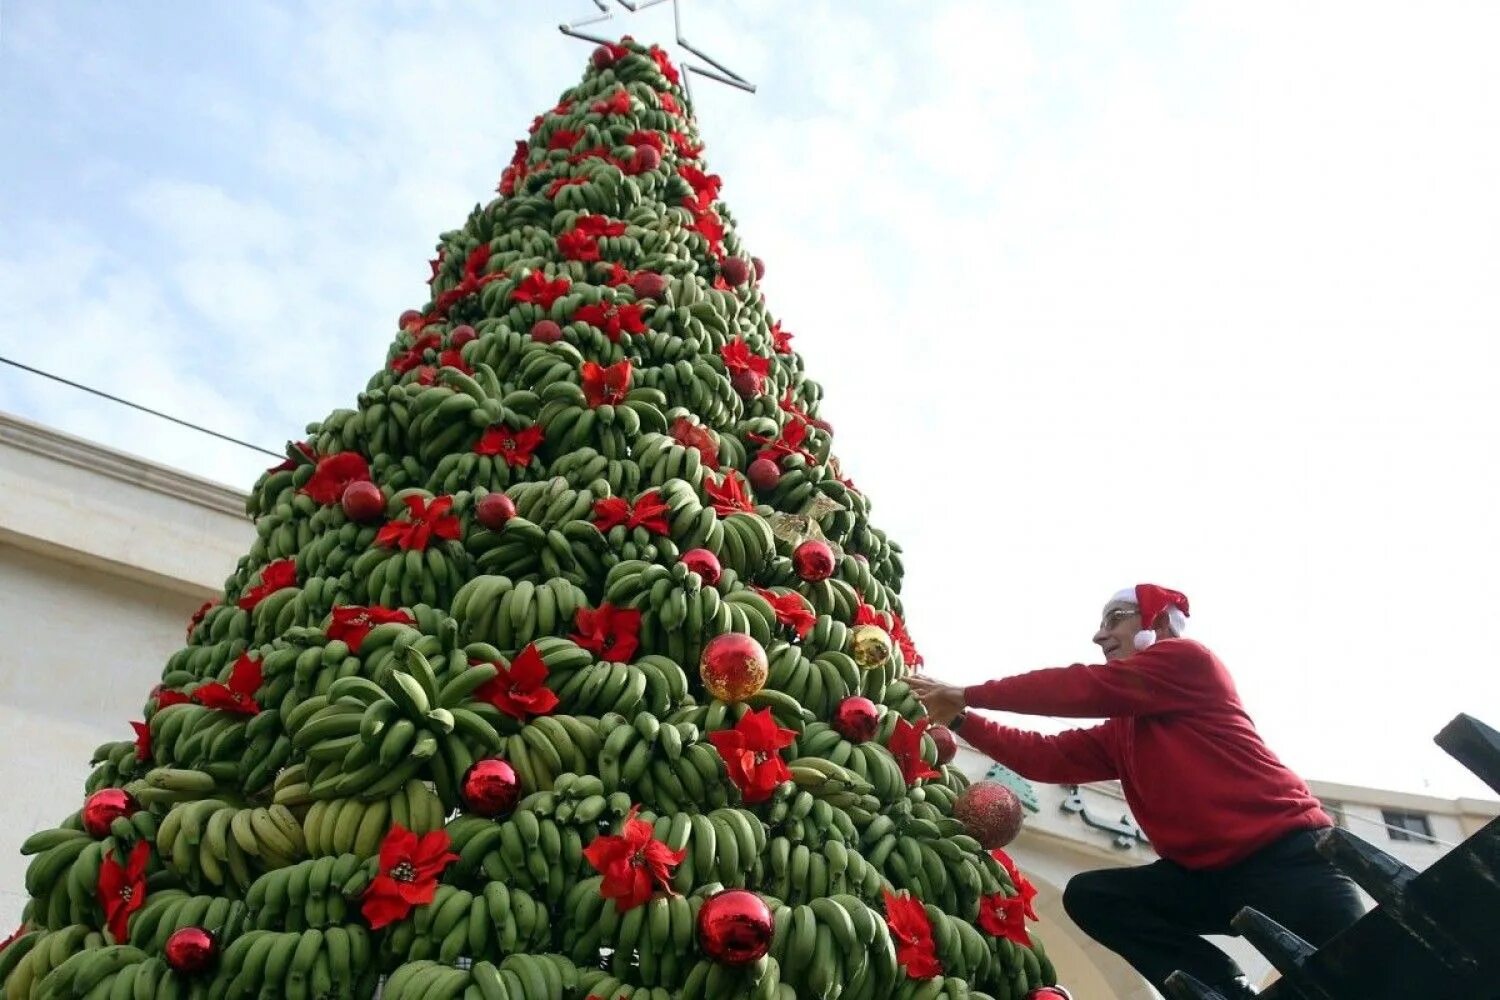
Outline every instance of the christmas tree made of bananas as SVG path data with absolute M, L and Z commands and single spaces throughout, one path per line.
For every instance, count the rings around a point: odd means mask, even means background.
M 759 293 L 760 262 L 746 257 L 704 162 L 676 70 L 661 53 L 628 41 L 596 51 L 584 79 L 532 125 L 492 200 L 441 239 L 425 307 L 404 314 L 387 362 L 352 409 L 333 412 L 256 484 L 248 503 L 259 536 L 151 691 L 136 738 L 100 746 L 79 812 L 29 839 L 26 922 L 0 954 L 5 997 L 364 997 L 411 998 L 1019 997 L 1053 977 L 1042 949 L 980 929 L 979 901 L 1017 894 L 1005 870 L 950 814 L 965 781 L 920 730 L 922 711 L 902 679 L 917 658 L 900 616 L 900 551 L 868 522 L 869 502 L 839 472 L 813 383 Z M 629 827 L 633 810 L 671 860 L 646 882 L 646 901 L 606 898 L 607 876 L 584 851 Z M 725 955 L 723 938 L 700 927 L 700 910 L 730 888 L 757 893 L 774 923 L 768 954 Z M 723 753 L 716 738 L 772 718 L 790 745 L 754 754 Z M 723 635 L 750 637 L 766 654 L 763 687 L 752 658 L 699 666 Z M 856 743 L 832 723 L 841 704 L 860 695 L 873 702 L 874 734 Z M 930 938 L 904 943 L 888 922 L 892 899 L 911 898 L 926 915 Z M 924 978 L 897 957 L 904 946 L 936 957 Z M 476 776 L 476 760 L 509 763 Z

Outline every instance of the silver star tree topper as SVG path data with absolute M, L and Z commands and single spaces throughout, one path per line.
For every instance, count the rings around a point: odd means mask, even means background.
M 682 9 L 687 0 L 613 0 L 616 4 L 631 15 L 666 2 L 672 5 L 675 38 L 676 44 L 688 53 L 707 64 L 708 68 L 683 59 L 677 61 L 686 72 L 682 84 L 688 100 L 692 100 L 690 81 L 692 73 L 752 93 L 757 92 L 755 85 L 691 44 L 684 36 Z M 590 0 L 598 10 L 596 14 L 558 26 L 563 34 L 599 45 L 610 44 L 615 40 L 584 32 L 583 28 L 611 21 L 616 15 L 608 0 Z

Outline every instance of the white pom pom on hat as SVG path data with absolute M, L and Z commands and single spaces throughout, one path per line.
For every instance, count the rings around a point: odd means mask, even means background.
M 1112 599 L 1112 603 L 1128 603 L 1138 607 L 1143 628 L 1134 636 L 1133 643 L 1135 648 L 1142 651 L 1157 642 L 1157 634 L 1152 626 L 1164 612 L 1168 618 L 1169 629 L 1174 636 L 1179 636 L 1185 632 L 1189 608 L 1188 598 L 1180 592 L 1152 584 L 1140 584 L 1118 592 Z

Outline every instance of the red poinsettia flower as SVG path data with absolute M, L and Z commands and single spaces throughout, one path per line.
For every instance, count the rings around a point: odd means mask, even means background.
M 228 683 L 212 682 L 204 684 L 193 691 L 192 699 L 199 704 L 211 709 L 245 715 L 257 715 L 261 710 L 254 696 L 264 680 L 260 661 L 252 660 L 248 654 L 242 653 L 232 668 Z
M 1038 922 L 1039 918 L 1031 902 L 1037 894 L 1036 888 L 1019 869 L 1011 857 L 1001 848 L 996 848 L 990 851 L 992 857 L 1005 869 L 1023 904 L 1023 912 L 1028 919 Z
M 941 777 L 940 773 L 934 770 L 921 755 L 921 740 L 930 720 L 922 719 L 914 726 L 901 717 L 897 722 L 886 746 L 901 768 L 905 780 L 909 785 L 921 779 Z
M 544 310 L 549 309 L 557 299 L 568 293 L 571 287 L 571 280 L 564 276 L 549 281 L 540 271 L 533 271 L 525 276 L 512 293 L 513 300 L 517 302 L 534 303 Z
M 573 642 L 607 662 L 631 662 L 638 647 L 641 616 L 640 610 L 617 607 L 605 601 L 597 609 L 579 608 L 575 616 L 576 633 L 570 636 Z
M 426 386 L 435 385 L 439 367 L 452 367 L 468 375 L 473 375 L 473 370 L 464 360 L 459 348 L 451 348 L 440 353 L 437 366 L 423 365 L 417 369 L 417 383 Z
M 106 927 L 117 945 L 126 942 L 129 917 L 144 906 L 147 894 L 146 868 L 149 861 L 150 845 L 144 840 L 137 840 L 124 866 L 114 856 L 113 850 L 106 851 L 99 869 L 97 884 L 99 899 L 106 917 Z
M 579 130 L 563 129 L 557 129 L 549 136 L 547 150 L 564 150 L 571 149 L 577 142 L 583 133 Z
M 883 891 L 886 907 L 886 920 L 892 940 L 895 944 L 898 962 L 906 967 L 908 978 L 922 980 L 943 974 L 942 966 L 937 958 L 930 921 L 921 901 L 906 895 L 896 895 L 888 889 Z
M 614 899 L 619 913 L 648 902 L 657 887 L 671 894 L 671 869 L 680 864 L 687 850 L 674 851 L 655 839 L 652 825 L 636 818 L 640 806 L 634 806 L 626 817 L 621 835 L 597 836 L 582 853 L 603 877 L 599 891 L 607 899 Z
M 636 130 L 625 137 L 624 144 L 638 149 L 643 146 L 649 146 L 663 155 L 666 151 L 666 140 L 662 133 L 652 130 Z
M 621 497 L 608 497 L 595 502 L 593 510 L 595 524 L 601 532 L 607 532 L 617 526 L 623 525 L 632 529 L 640 527 L 657 534 L 667 534 L 670 530 L 670 524 L 667 518 L 668 506 L 662 499 L 658 490 L 653 489 L 639 495 L 633 503 Z
M 369 468 L 364 456 L 352 451 L 346 451 L 323 457 L 318 461 L 315 471 L 301 491 L 319 504 L 330 505 L 339 502 L 345 489 L 353 482 L 370 480 Z
M 978 921 L 979 927 L 992 936 L 1008 939 L 1022 946 L 1030 947 L 1031 940 L 1025 924 L 1027 904 L 1021 897 L 1008 897 L 1001 891 L 980 898 Z
M 770 371 L 771 360 L 752 353 L 744 337 L 737 337 L 722 348 L 720 354 L 731 377 L 743 375 L 749 376 L 755 392 L 759 394 Z
M 237 602 L 239 608 L 248 611 L 252 610 L 263 600 L 272 593 L 295 585 L 297 572 L 295 559 L 287 558 L 270 562 L 261 572 L 261 582 L 248 588 Z
M 538 424 L 516 431 L 505 425 L 487 427 L 472 450 L 477 454 L 503 457 L 507 465 L 523 468 L 531 463 L 535 450 L 544 442 L 544 432 Z
M 702 145 L 695 145 L 683 132 L 674 130 L 668 134 L 679 156 L 685 159 L 696 159 L 702 154 Z
M 144 722 L 131 721 L 130 724 L 135 734 L 136 760 L 145 761 L 152 757 L 152 746 L 151 731 L 148 723 Z
M 573 320 L 587 323 L 603 331 L 612 343 L 617 343 L 622 333 L 640 334 L 646 331 L 643 315 L 644 306 L 640 303 L 617 304 L 600 302 L 581 306 L 574 312 Z
M 157 685 L 153 690 L 152 695 L 156 702 L 156 712 L 176 704 L 189 703 L 192 698 L 183 692 Z
M 820 419 L 813 417 L 798 405 L 794 397 L 792 387 L 788 386 L 782 398 L 778 401 L 778 405 L 781 410 L 795 417 L 810 426 L 831 434 L 833 429 L 830 424 Z
M 717 214 L 711 211 L 707 211 L 695 218 L 689 228 L 703 236 L 709 244 L 710 250 L 716 257 L 723 257 L 722 241 L 725 233 L 722 223 Z
M 215 598 L 207 601 L 197 609 L 191 617 L 186 630 L 187 637 L 190 641 L 194 629 L 202 622 L 209 611 L 219 603 L 219 599 Z
M 779 625 L 793 629 L 799 638 L 804 638 L 815 626 L 817 616 L 803 597 L 795 591 L 782 594 L 760 587 L 751 588 L 771 605 Z
M 553 180 L 549 185 L 546 192 L 546 196 L 551 199 L 555 199 L 560 191 L 567 187 L 585 184 L 590 182 L 590 178 L 585 176 L 558 178 Z
M 680 84 L 680 75 L 665 52 L 657 46 L 653 45 L 649 50 L 650 55 L 665 78 L 674 85 Z
M 453 503 L 452 496 L 437 497 L 430 502 L 415 494 L 404 497 L 404 501 L 410 519 L 405 521 L 391 520 L 381 527 L 375 539 L 376 544 L 387 547 L 398 547 L 404 551 L 411 550 L 424 551 L 433 537 L 448 540 L 457 540 L 461 534 L 461 526 L 458 517 L 450 513 Z
M 550 672 L 533 642 L 515 656 L 508 667 L 497 664 L 499 674 L 476 689 L 474 697 L 489 703 L 504 713 L 523 721 L 529 716 L 546 715 L 553 711 L 559 703 L 557 695 L 544 684 Z
M 0 941 L 0 954 L 3 954 L 5 950 L 27 932 L 27 927 L 25 923 L 21 923 L 12 934 L 2 941 Z
M 782 330 L 779 319 L 773 325 L 770 330 L 774 352 L 785 355 L 793 352 L 791 341 L 794 335 Z
M 487 284 L 502 279 L 507 275 L 502 271 L 498 271 L 486 273 L 485 269 L 491 256 L 491 247 L 486 243 L 474 248 L 468 255 L 465 261 L 463 276 L 457 286 L 442 293 L 435 302 L 434 308 L 437 313 L 444 314 L 455 304 L 468 296 L 478 292 Z
M 857 606 L 854 620 L 852 624 L 856 626 L 865 625 L 874 625 L 889 632 L 890 625 L 883 615 L 872 606 L 861 600 Z
M 429 260 L 430 275 L 427 283 L 430 287 L 438 276 L 444 260 L 444 253 L 440 250 L 438 255 Z
M 753 804 L 767 800 L 779 784 L 790 779 L 791 774 L 779 751 L 795 742 L 796 732 L 776 726 L 771 710 L 767 708 L 746 713 L 732 730 L 720 730 L 709 733 L 708 738 L 725 762 L 728 775 L 741 792 L 746 803 Z
M 425 360 L 425 352 L 429 349 L 438 349 L 441 345 L 441 336 L 436 333 L 428 333 L 416 338 L 409 348 L 391 360 L 389 366 L 392 371 L 403 374 L 421 366 Z
M 671 93 L 663 92 L 657 92 L 657 96 L 660 108 L 670 114 L 680 114 L 681 110 L 680 106 Z
M 632 365 L 627 359 L 606 367 L 591 361 L 584 363 L 581 370 L 582 386 L 589 407 L 596 407 L 607 404 L 617 405 L 623 402 L 630 389 L 632 377 Z
M 689 164 L 683 164 L 678 169 L 679 175 L 686 180 L 695 193 L 691 199 L 685 199 L 683 204 L 695 214 L 707 212 L 718 197 L 722 186 L 722 178 L 718 175 L 709 173 Z
M 512 159 L 503 171 L 500 183 L 497 189 L 500 194 L 507 197 L 514 194 L 515 188 L 525 176 L 529 154 L 528 142 L 519 139 L 515 144 L 515 148 Z
M 631 100 L 628 92 L 621 88 L 613 93 L 610 97 L 593 103 L 589 109 L 594 113 L 608 115 L 628 115 L 631 110 Z
M 891 613 L 892 621 L 891 631 L 892 637 L 901 651 L 903 660 L 908 667 L 919 668 L 924 664 L 924 659 L 917 650 L 907 630 L 903 620 L 899 615 Z
M 601 254 L 597 238 L 575 227 L 561 234 L 555 239 L 559 254 L 566 259 L 588 262 L 600 260 Z
M 601 215 L 590 214 L 579 217 L 575 222 L 574 229 L 595 237 L 607 236 L 614 237 L 624 235 L 627 227 L 624 222 Z
M 757 456 L 779 462 L 781 458 L 793 455 L 801 455 L 808 463 L 816 463 L 816 457 L 805 447 L 809 434 L 809 425 L 804 421 L 793 414 L 782 427 L 778 436 L 773 439 L 762 435 L 748 434 L 747 438 L 764 446 Z
M 451 840 L 446 830 L 441 829 L 419 836 L 398 823 L 393 824 L 380 845 L 378 872 L 363 894 L 361 911 L 371 928 L 376 930 L 406 917 L 414 907 L 431 903 L 435 897 L 438 880 L 444 869 L 459 856 L 449 850 Z
M 552 108 L 549 114 L 556 116 L 570 113 L 575 102 L 571 99 L 562 99 Z M 624 48 L 616 45 L 611 47 L 618 48 Z
M 364 639 L 374 627 L 381 624 L 392 623 L 415 625 L 417 620 L 405 609 L 391 609 L 376 605 L 368 606 L 347 605 L 332 608 L 331 621 L 325 632 L 330 640 L 341 640 L 345 642 L 351 653 L 358 653 Z
M 604 279 L 604 284 L 611 287 L 615 287 L 629 283 L 634 279 L 632 273 L 621 264 L 616 261 L 610 263 L 610 272 Z
M 305 442 L 287 442 L 287 448 L 295 450 L 305 457 L 309 462 L 317 460 L 310 444 Z M 272 474 L 283 471 L 293 471 L 300 463 L 291 455 L 277 465 L 267 469 L 266 474 Z
M 712 470 L 719 470 L 718 453 L 718 446 L 713 432 L 693 422 L 685 417 L 678 417 L 672 422 L 671 433 L 673 439 L 683 446 L 697 451 L 703 466 Z
M 735 513 L 754 513 L 755 506 L 752 498 L 739 474 L 732 470 L 723 474 L 717 483 L 710 477 L 704 477 L 703 487 L 715 512 L 721 517 L 727 517 Z

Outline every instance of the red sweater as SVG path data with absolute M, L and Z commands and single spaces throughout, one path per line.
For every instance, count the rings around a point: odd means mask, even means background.
M 1038 715 L 1109 719 L 1100 725 L 1049 736 L 1007 727 L 971 713 L 960 728 L 965 741 L 1028 779 L 1046 783 L 1067 784 L 1119 779 L 1132 814 L 1160 856 L 1192 869 L 1217 869 L 1232 865 L 1284 835 L 1302 829 L 1329 826 L 1332 822 L 1302 779 L 1280 762 L 1258 735 L 1223 664 L 1207 648 L 1190 640 L 1170 639 L 1108 665 L 1043 669 L 966 688 L 968 707 Z

